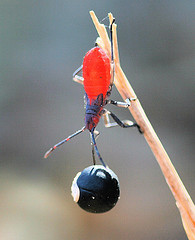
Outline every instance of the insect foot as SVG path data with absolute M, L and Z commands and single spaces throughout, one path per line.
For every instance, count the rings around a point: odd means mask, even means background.
M 77 174 L 73 181 L 71 189 L 72 195 L 75 202 L 84 210 L 88 212 L 95 213 L 103 213 L 108 211 L 112 209 L 116 204 L 119 198 L 120 192 L 119 185 L 119 181 L 117 175 L 110 169 L 101 165 L 94 165 L 86 168 L 81 172 L 77 173 Z

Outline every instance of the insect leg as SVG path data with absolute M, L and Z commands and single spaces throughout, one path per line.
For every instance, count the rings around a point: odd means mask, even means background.
M 112 87 L 114 80 L 115 69 L 114 58 L 113 43 L 113 32 L 112 27 L 115 21 L 115 19 L 113 19 L 112 23 L 110 25 L 110 35 L 111 49 L 111 77 L 110 84 Z
M 82 71 L 83 65 L 81 65 L 73 74 L 73 79 L 74 81 L 79 83 L 82 84 L 83 84 L 84 79 L 82 79 L 84 78 L 78 75 L 76 74 L 78 74 Z
M 98 154 L 99 159 L 105 168 L 106 166 L 106 165 L 103 160 L 100 154 L 96 144 L 94 133 L 94 128 L 93 128 L 90 133 L 91 133 L 91 137 L 93 145 L 95 149 L 97 156 Z
M 119 107 L 127 108 L 131 105 L 131 101 L 133 101 L 137 99 L 135 98 L 129 98 L 131 99 L 128 98 L 124 101 L 126 102 L 121 102 L 113 100 L 110 99 L 106 100 L 105 104 L 112 104 Z
M 105 112 L 103 113 L 104 119 L 105 127 L 114 127 L 118 125 L 119 126 L 123 128 L 136 127 L 137 127 L 139 132 L 142 133 L 142 132 L 138 124 L 133 122 L 129 120 L 125 120 L 121 121 L 116 115 L 109 111 L 105 109 L 104 110 Z M 115 122 L 113 123 L 110 122 L 109 115 L 112 117 Z
M 55 145 L 51 148 L 45 153 L 44 158 L 47 158 L 56 148 L 60 146 L 64 143 L 68 141 L 75 136 L 85 131 L 86 129 L 85 125 L 84 127 L 74 133 L 65 139 Z
M 109 113 L 108 115 L 107 109 L 104 114 L 103 112 L 103 118 L 105 127 L 108 128 L 117 126 L 119 125 L 115 122 L 111 123 L 109 117 Z

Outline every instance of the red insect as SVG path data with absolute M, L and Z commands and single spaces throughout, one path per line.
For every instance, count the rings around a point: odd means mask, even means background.
M 58 147 L 80 133 L 88 129 L 91 135 L 92 153 L 94 165 L 95 163 L 95 157 L 94 148 L 102 164 L 106 167 L 106 165 L 101 157 L 96 144 L 96 137 L 100 134 L 95 129 L 102 115 L 104 118 L 104 122 L 106 127 L 113 127 L 118 125 L 124 128 L 133 127 L 137 127 L 140 132 L 141 132 L 140 128 L 138 124 L 128 120 L 122 121 L 117 118 L 113 113 L 105 109 L 104 106 L 107 104 L 112 104 L 117 106 L 126 108 L 130 106 L 130 101 L 136 99 L 128 99 L 124 102 L 118 102 L 113 100 L 107 99 L 111 94 L 114 78 L 114 60 L 113 51 L 112 28 L 113 24 L 115 20 L 114 19 L 110 26 L 111 53 L 111 60 L 104 50 L 97 46 L 93 48 L 87 52 L 84 58 L 83 65 L 79 68 L 73 73 L 73 80 L 84 85 L 85 95 L 85 103 L 86 107 L 85 120 L 85 126 L 67 138 L 63 140 L 47 151 L 44 157 L 46 158 Z M 112 117 L 115 122 L 110 124 L 109 115 Z M 76 75 L 83 71 L 83 77 Z

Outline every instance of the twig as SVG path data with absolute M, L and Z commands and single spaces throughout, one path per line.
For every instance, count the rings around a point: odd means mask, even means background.
M 143 132 L 144 132 L 144 136 L 161 168 L 163 174 L 175 198 L 177 207 L 178 207 L 180 212 L 184 228 L 189 240 L 195 240 L 195 207 L 189 195 L 177 173 L 167 154 L 149 121 L 138 99 L 136 101 L 132 101 L 132 104 L 129 108 L 130 111 L 135 120 L 140 126 Z M 116 29 L 116 24 L 114 24 L 113 27 L 114 56 L 115 66 L 115 85 L 124 100 L 128 98 L 136 98 L 136 95 L 125 75 L 120 65 L 118 49 Z M 104 25 L 100 24 L 94 12 L 90 10 L 90 14 L 99 35 L 96 42 L 100 47 L 106 51 L 110 57 L 110 42 Z M 113 17 L 110 12 L 109 15 L 110 22 L 112 22 Z

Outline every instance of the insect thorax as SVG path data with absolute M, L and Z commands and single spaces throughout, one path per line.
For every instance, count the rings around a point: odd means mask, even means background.
M 87 94 L 85 94 L 85 102 L 86 106 L 85 119 L 85 124 L 87 129 L 91 130 L 96 127 L 101 117 L 104 103 L 104 99 L 103 94 L 99 94 L 96 99 L 92 99 L 88 98 Z

